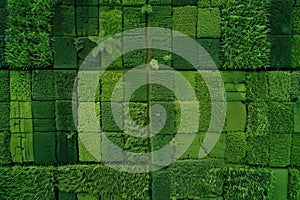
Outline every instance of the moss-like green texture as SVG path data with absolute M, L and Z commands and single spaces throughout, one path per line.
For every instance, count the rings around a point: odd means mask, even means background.
M 272 199 L 276 200 L 280 200 L 287 199 L 288 195 L 288 169 L 273 169 L 274 176 L 275 180 L 274 188 L 273 197 Z
M 298 7 L 293 7 L 292 18 L 292 34 L 295 35 L 300 34 L 300 8 Z
M 221 34 L 220 29 L 221 18 L 220 15 L 220 10 L 217 8 L 207 8 L 203 9 L 198 9 L 198 16 L 197 33 L 197 37 L 199 38 L 206 37 L 219 38 Z
M 300 150 L 300 134 L 298 133 L 294 133 L 292 138 L 291 155 L 291 164 L 295 166 L 300 166 L 300 152 L 299 154 Z
M 272 0 L 270 4 L 270 9 L 271 13 L 270 14 L 271 34 L 279 35 L 290 34 L 291 34 L 291 20 L 292 8 L 294 1 L 292 0 Z
M 290 101 L 291 85 L 291 72 L 289 71 L 272 71 L 268 73 L 269 89 L 269 98 L 274 101 L 286 101 L 284 102 Z
M 31 101 L 31 72 L 29 71 L 10 71 L 10 100 L 25 101 Z
M 122 81 L 123 71 L 105 71 L 102 76 L 101 79 L 101 100 L 104 101 L 110 102 L 111 101 L 119 102 L 123 101 L 123 84 L 117 86 L 121 87 L 116 90 L 121 93 L 116 93 L 116 99 L 112 99 L 112 96 L 113 92 L 119 81 L 122 83 Z
M 54 15 L 53 34 L 56 36 L 76 36 L 75 23 L 75 7 L 70 5 L 65 5 L 57 4 L 56 3 L 55 8 L 56 11 Z
M 185 6 L 181 7 L 173 7 L 173 30 L 181 32 L 189 36 L 195 37 L 196 35 L 197 14 L 197 7 L 195 6 Z
M 268 77 L 268 73 L 266 72 L 251 72 L 247 74 L 247 79 L 246 83 L 247 87 L 246 93 L 247 99 L 254 101 L 259 101 L 257 100 L 263 101 L 268 99 L 269 95 L 268 96 L 269 90 Z
M 8 28 L 6 30 L 7 39 L 6 52 L 6 60 L 9 66 L 13 68 L 41 68 L 50 67 L 52 63 L 53 57 L 52 41 L 51 37 L 52 33 L 51 23 L 52 15 L 51 0 L 39 1 L 35 0 L 35 1 L 28 0 L 24 1 L 8 0 L 8 14 L 7 24 Z
M 270 156 L 269 147 L 269 136 L 249 136 L 251 137 L 247 137 L 247 155 L 246 159 L 248 164 L 252 165 L 269 166 L 269 154 Z
M 107 166 L 101 165 L 69 165 L 58 167 L 57 176 L 57 180 L 58 188 L 62 191 L 76 193 L 89 193 L 95 195 L 108 196 L 106 197 L 116 196 L 120 196 L 127 199 L 149 199 L 149 193 L 148 189 L 150 178 L 149 174 L 145 173 L 141 174 L 131 173 L 127 173 L 115 170 Z
M 226 145 L 225 158 L 227 162 L 237 163 L 241 163 L 246 155 L 246 138 L 245 133 L 241 132 L 232 132 L 227 134 L 226 135 Z
M 172 197 L 177 198 L 188 198 L 203 197 L 218 196 L 222 194 L 222 187 L 223 183 L 222 172 L 222 168 L 223 164 L 221 160 L 211 159 L 206 159 L 199 161 L 180 161 L 173 163 L 170 167 L 170 172 L 172 176 Z
M 55 100 L 55 91 L 54 76 L 54 72 L 51 70 L 34 70 L 32 73 L 32 99 L 35 100 Z
M 253 102 L 248 105 L 247 125 L 247 133 L 246 131 L 247 136 L 263 136 L 268 135 L 270 129 L 270 125 L 267 113 L 268 113 L 268 104 L 264 102 Z
M 77 52 L 74 38 L 70 37 L 66 37 L 64 36 L 62 37 L 55 37 L 54 40 L 54 68 L 59 68 L 76 69 L 77 67 Z
M 4 132 L 1 131 L 0 134 L 0 165 L 4 164 L 8 164 L 11 163 L 12 159 L 11 160 L 10 145 L 10 137 L 11 139 L 10 133 L 6 131 Z
M 10 129 L 10 123 L 9 119 L 10 113 L 10 103 L 6 102 L 0 102 L 0 109 L 2 114 L 0 116 L 0 131 L 9 131 Z
M 99 10 L 98 6 L 94 6 L 88 5 L 90 6 L 77 6 L 75 7 L 76 19 L 76 29 L 77 37 L 97 36 L 98 36 L 99 32 Z
M 100 33 L 100 37 L 104 38 L 107 37 L 112 36 L 114 35 L 122 32 L 122 11 L 120 7 L 100 7 L 99 22 Z
M 76 76 L 76 71 L 74 70 L 56 70 L 54 71 L 55 89 L 55 99 L 58 100 L 71 100 L 72 98 L 74 84 Z
M 170 0 L 172 1 L 172 5 L 180 6 L 187 5 L 197 5 L 197 0 Z
M 247 0 L 242 2 L 233 0 L 229 0 L 223 5 L 223 9 L 221 9 L 222 23 L 222 30 L 223 34 L 222 39 L 222 54 L 224 61 L 223 69 L 264 69 L 269 66 L 270 48 L 270 42 L 267 35 L 270 31 L 268 26 L 269 20 L 268 8 L 269 4 L 269 1 L 251 0 Z
M 282 103 L 276 102 L 270 102 L 269 104 L 269 108 L 268 117 L 270 124 L 270 129 L 271 133 L 291 133 L 293 128 L 293 111 L 291 103 L 285 103 L 287 102 Z
M 271 44 L 272 42 L 271 49 L 271 67 L 274 68 L 279 69 L 283 69 L 287 68 L 287 69 L 291 68 L 292 64 L 292 56 L 291 52 L 292 52 L 291 38 L 292 40 L 291 35 L 272 35 L 271 38 Z
M 240 168 L 239 167 L 235 168 L 229 167 L 226 172 L 224 187 L 224 198 L 227 199 L 237 200 L 240 199 L 272 199 L 272 193 L 274 178 L 271 171 L 268 169 L 260 168 L 256 169 Z
M 292 134 L 272 134 L 270 137 L 270 166 L 275 167 L 282 167 L 286 166 L 290 164 L 290 151 L 292 140 Z
M 300 68 L 300 35 L 293 35 L 292 38 L 292 67 L 295 68 Z
M 291 168 L 290 170 L 289 168 L 289 186 L 288 184 L 289 192 L 289 199 L 300 199 L 300 192 L 299 194 L 300 186 L 300 172 L 299 170 L 295 168 Z
M 16 166 L 12 167 L 2 167 L 0 171 L 1 177 L 0 187 L 2 188 L 0 192 L 0 198 L 3 199 L 38 199 L 51 200 L 55 199 L 54 176 L 55 172 L 53 167 L 39 167 L 31 166 L 29 167 Z
M 57 162 L 56 153 L 56 133 L 54 132 L 34 132 L 34 154 L 35 158 L 34 160 L 36 164 L 55 163 Z
M 73 118 L 72 105 L 72 101 L 56 101 L 56 129 L 60 131 L 75 131 L 75 123 Z
M 0 68 L 6 67 L 7 66 L 5 52 L 6 43 L 5 40 L 5 36 L 0 35 Z
M 227 102 L 227 108 L 226 123 L 226 127 L 225 127 L 227 131 L 243 131 L 245 130 L 246 122 L 246 106 L 241 102 Z
M 122 3 L 124 5 L 142 5 L 146 4 L 146 0 L 123 0 Z
M 159 171 L 155 173 L 154 174 L 152 177 L 152 199 L 155 200 L 161 200 L 170 199 L 171 193 L 171 176 L 169 172 L 167 171 Z
M 34 137 L 32 133 L 13 133 L 11 134 L 10 145 L 10 149 L 12 160 L 13 162 L 18 163 L 26 163 L 33 162 L 35 158 L 34 151 L 33 137 Z
M 111 106 L 111 102 L 103 102 L 101 103 L 102 121 L 102 128 L 104 131 L 113 132 L 119 132 L 123 130 L 124 125 L 123 118 L 124 108 L 122 103 L 114 103 L 115 107 L 114 108 L 117 112 L 118 119 L 120 119 L 121 126 L 120 128 L 116 122 L 117 119 L 114 118 Z

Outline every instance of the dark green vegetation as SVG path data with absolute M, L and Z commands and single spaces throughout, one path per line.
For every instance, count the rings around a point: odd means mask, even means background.
M 66 0 L 2 0 L 0 4 L 0 112 L 0 199 L 56 199 L 63 200 L 152 199 L 157 200 L 178 199 L 228 200 L 243 199 L 300 200 L 300 74 L 298 70 L 300 66 L 300 1 L 286 0 L 261 1 L 257 0 Z M 194 67 L 180 56 L 168 51 L 152 48 L 135 50 L 122 55 L 110 64 L 99 81 L 95 93 L 95 99 L 86 98 L 87 92 L 73 89 L 75 84 L 88 88 L 91 81 L 81 82 L 75 77 L 81 65 L 90 53 L 99 58 L 99 66 L 105 66 L 105 56 L 112 54 L 111 48 L 117 47 L 116 53 L 122 53 L 129 45 L 136 46 L 134 42 L 126 43 L 127 38 L 151 44 L 158 43 L 170 49 L 175 47 L 174 42 L 183 39 L 181 45 L 186 45 L 186 39 L 175 37 L 173 33 L 167 30 L 162 34 L 150 33 L 151 37 L 136 33 L 114 36 L 124 31 L 148 26 L 166 28 L 181 32 L 191 37 L 208 52 L 220 71 L 226 94 L 215 102 L 211 102 L 212 93 L 220 91 L 221 85 L 215 81 L 219 72 L 214 70 L 197 72 Z M 139 154 L 158 150 L 169 144 L 171 152 L 164 157 L 153 155 L 149 158 L 156 168 L 163 162 L 172 161 L 171 165 L 155 172 L 138 174 L 118 171 L 104 165 L 108 163 L 122 168 L 141 169 Z M 217 133 L 213 126 L 208 134 L 211 119 L 212 105 L 220 106 L 226 100 L 226 115 L 225 124 L 221 133 Z M 158 84 L 144 85 L 134 91 L 129 102 L 123 101 L 133 83 L 149 79 L 169 85 L 169 88 Z M 135 70 L 135 75 L 122 76 L 134 68 L 148 61 L 158 60 L 159 70 Z M 90 116 L 85 106 L 95 111 L 97 122 L 104 132 L 100 135 L 93 127 Z M 200 117 L 197 130 L 193 121 L 196 116 L 182 113 L 187 110 L 192 113 L 195 105 L 199 105 Z M 181 75 L 188 81 L 197 99 L 191 98 L 180 79 Z M 192 136 L 196 136 L 183 155 L 176 155 L 184 147 L 183 142 Z M 76 96 L 83 101 L 74 117 L 71 107 L 78 104 L 71 99 Z M 168 118 L 164 121 L 162 111 L 149 112 L 153 106 L 163 107 Z M 214 141 L 207 141 L 207 136 L 220 137 L 209 153 L 208 149 Z M 109 42 L 108 48 L 93 49 L 106 38 Z M 212 82 L 210 91 L 202 75 L 208 75 Z M 155 123 L 164 123 L 160 130 L 154 135 L 153 131 Z M 85 126 L 90 127 L 84 140 L 80 135 Z M 174 88 L 184 95 L 181 102 L 174 93 Z M 179 73 L 173 74 L 162 65 L 173 67 Z M 116 110 L 121 123 L 117 124 L 112 109 Z M 123 149 L 122 154 L 112 150 L 113 145 Z M 151 134 L 151 138 L 133 137 L 133 132 L 139 136 Z M 118 81 L 118 92 L 113 100 L 112 95 Z M 111 143 L 105 147 L 102 142 L 105 136 Z M 186 128 L 179 133 L 181 120 Z M 86 146 L 87 142 L 92 144 L 93 153 Z M 199 50 L 197 61 L 203 61 Z M 204 158 L 199 158 L 199 152 L 205 152 Z M 126 150 L 137 154 L 127 156 Z M 80 75 L 89 75 L 90 71 L 85 71 Z M 177 141 L 176 135 L 184 141 Z M 77 125 L 73 118 L 78 117 Z

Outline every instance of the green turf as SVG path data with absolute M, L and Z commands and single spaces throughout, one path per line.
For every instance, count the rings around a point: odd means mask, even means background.
M 55 117 L 55 102 L 53 101 L 33 101 L 31 107 L 32 105 L 32 115 L 34 119 L 54 119 Z
M 54 36 L 76 36 L 75 21 L 75 8 L 76 7 L 72 6 L 61 5 L 58 4 L 54 6 L 56 11 L 53 18 L 54 23 L 53 26 L 53 32 Z
M 55 90 L 56 100 L 71 100 L 72 98 L 74 84 L 76 75 L 76 71 L 74 70 L 54 70 Z
M 33 122 L 33 127 L 35 131 L 40 132 L 54 132 L 56 131 L 55 120 L 56 119 L 34 119 Z
M 151 27 L 158 27 L 170 29 L 172 28 L 172 7 L 170 6 L 161 6 L 155 5 L 157 6 L 152 6 L 153 11 L 150 14 L 149 12 L 148 21 L 148 26 Z M 158 0 L 153 0 L 156 1 L 160 1 Z M 167 0 L 162 0 L 165 1 L 169 1 Z
M 220 57 L 220 43 L 219 39 L 215 39 L 209 38 L 210 39 L 205 39 L 201 38 L 203 39 L 197 39 L 197 42 L 208 52 L 218 68 L 219 68 L 221 64 Z
M 54 76 L 54 72 L 51 70 L 34 70 L 32 73 L 32 99 L 35 100 L 55 100 L 55 93 Z
M 77 53 L 75 45 L 75 41 L 74 38 L 70 37 L 54 37 L 54 68 L 63 68 L 72 69 L 77 68 Z
M 121 4 L 121 0 L 100 0 L 99 2 L 100 6 L 105 5 L 120 5 Z M 95 1 L 98 2 L 98 0 Z M 84 0 L 82 1 L 85 2 Z
M 154 174 L 152 177 L 152 199 L 155 200 L 161 200 L 170 199 L 171 191 L 171 186 L 170 188 L 171 182 L 171 177 L 169 172 L 167 171 L 159 171 L 155 173 Z
M 294 121 L 294 123 L 293 131 L 295 132 L 298 132 L 299 134 L 300 130 L 300 124 L 298 123 L 297 123 L 300 119 L 300 102 L 297 102 L 293 104 Z
M 131 91 L 131 88 L 134 88 L 137 83 L 141 83 L 145 84 L 138 88 L 131 94 L 130 101 L 135 102 L 146 102 L 148 98 L 147 97 L 147 90 L 148 92 L 147 83 L 147 71 L 145 70 L 138 70 L 140 71 L 136 71 L 133 73 L 128 73 L 124 78 L 124 82 L 126 86 L 124 88 L 124 92 L 125 96 L 128 96 Z
M 100 146 L 101 152 L 101 160 L 108 163 L 111 163 L 123 161 L 125 160 L 125 156 L 123 152 L 121 153 L 115 152 L 117 151 L 112 151 L 112 148 L 115 146 L 124 150 L 126 141 L 123 134 L 122 133 L 114 132 L 104 132 L 104 133 L 108 140 L 109 138 L 110 143 L 106 144 L 106 146 L 103 146 L 105 145 Z M 103 135 L 102 138 L 104 137 Z
M 98 161 L 95 157 L 95 156 L 90 153 L 87 149 L 85 145 L 83 143 L 79 137 L 78 140 L 78 147 L 79 161 L 84 162 L 94 162 Z M 98 149 L 98 151 L 100 151 L 100 147 L 97 146 L 97 144 L 100 140 L 100 137 L 94 136 L 92 137 L 93 143 L 94 144 L 96 145 L 93 145 L 93 148 Z
M 77 136 L 75 132 L 57 132 L 56 135 L 56 152 L 57 162 L 60 163 L 76 163 L 78 160 L 78 147 L 76 147 L 80 145 L 77 145 Z
M 76 194 L 74 193 L 69 193 L 61 191 L 58 191 L 58 200 L 76 200 Z
M 300 75 L 299 71 L 293 71 L 292 74 L 292 81 L 291 79 L 292 84 L 290 85 L 292 85 L 291 92 L 292 101 L 298 101 L 300 98 Z
M 154 82 L 154 84 L 151 84 L 150 91 L 150 97 L 151 101 L 173 101 L 175 97 L 175 93 L 173 92 L 175 87 L 174 80 L 174 73 L 169 71 L 152 71 L 151 70 L 150 75 L 151 82 Z
M 205 8 L 203 9 L 198 9 L 197 36 L 199 38 L 206 37 L 215 38 L 219 38 L 221 34 L 220 29 L 220 25 L 221 21 L 220 12 L 218 8 Z
M 8 16 L 7 8 L 5 7 L 0 7 L 0 35 L 4 35 L 6 26 L 7 14 Z
M 287 200 L 288 198 L 288 169 L 273 169 L 275 180 L 275 184 L 274 188 L 273 197 L 272 199 L 277 200 Z
M 211 0 L 198 0 L 198 7 L 201 8 L 207 8 L 211 7 Z
M 98 6 L 76 6 L 75 10 L 76 16 L 76 27 L 77 37 L 96 36 L 98 36 L 99 32 L 99 10 Z
M 54 132 L 49 132 L 34 132 L 34 155 L 35 159 L 34 160 L 36 164 L 40 164 L 53 163 L 51 164 L 57 163 L 56 150 L 56 133 Z
M 6 60 L 9 66 L 16 68 L 26 69 L 31 68 L 42 68 L 51 67 L 53 59 L 52 39 L 51 38 L 52 31 L 51 24 L 51 19 L 53 14 L 52 9 L 51 0 L 46 0 L 42 2 L 26 0 L 20 2 L 16 0 L 8 0 L 8 8 L 7 28 L 5 32 L 8 40 L 6 47 Z
M 129 112 L 125 112 L 124 119 L 124 129 L 125 133 L 131 134 L 136 133 L 134 134 L 140 135 L 147 134 L 147 132 L 141 131 L 141 127 L 146 127 L 148 123 L 148 116 L 147 111 L 148 107 L 146 103 L 138 103 L 130 102 L 128 106 L 129 110 Z
M 225 129 L 228 131 L 243 131 L 245 130 L 246 120 L 246 106 L 241 102 L 227 102 L 227 112 Z
M 292 18 L 292 34 L 295 35 L 300 34 L 300 24 L 299 26 L 300 20 L 300 8 L 298 7 L 293 7 Z
M 173 7 L 173 14 L 172 18 L 173 22 L 173 30 L 181 32 L 189 36 L 195 37 L 196 36 L 197 12 L 197 7 L 195 6 L 184 6 L 182 7 Z
M 172 1 L 173 0 L 150 0 L 149 3 L 149 4 L 154 5 L 170 5 Z
M 272 42 L 271 51 L 271 67 L 273 68 L 280 69 L 291 68 L 292 64 L 292 56 L 291 51 L 292 53 L 291 43 L 291 39 L 292 39 L 291 35 L 272 35 L 271 38 L 271 44 Z
M 292 134 L 273 134 L 271 135 L 270 136 L 270 166 L 275 167 L 284 167 L 290 164 L 290 149 L 292 141 Z
M 199 157 L 199 151 L 201 150 L 203 142 L 203 134 L 205 133 L 197 133 L 193 141 L 186 151 L 183 154 L 180 158 L 180 160 L 197 160 Z M 192 137 L 189 135 L 185 136 L 188 137 Z M 180 148 L 175 146 L 175 151 L 176 149 L 176 148 Z M 179 143 L 178 145 L 180 145 Z
M 77 193 L 77 199 L 80 200 L 98 200 L 99 198 L 99 196 L 94 194 L 83 193 L 79 193 L 78 195 Z
M 146 0 L 122 0 L 122 4 L 125 5 L 131 5 L 129 6 L 136 5 L 142 5 L 146 4 Z
M 95 43 L 88 38 L 84 38 L 86 37 L 82 38 L 76 38 L 75 41 L 75 46 L 77 50 L 78 62 L 78 67 L 80 67 L 85 60 L 86 58 L 96 46 L 96 43 Z
M 224 61 L 223 69 L 264 69 L 268 67 L 270 54 L 270 42 L 267 35 L 270 32 L 269 27 L 268 11 L 269 1 L 247 0 L 242 2 L 233 0 L 229 0 L 222 6 L 221 13 L 222 19 L 221 32 L 223 33 L 222 38 L 222 43 L 221 47 L 222 57 Z
M 123 7 L 123 31 L 125 31 L 136 28 L 141 28 L 145 27 L 146 23 L 146 18 L 144 14 L 142 14 L 141 9 L 140 7 Z M 127 3 L 125 2 L 127 1 L 123 1 L 123 4 Z M 142 0 L 140 1 L 145 1 L 143 0 Z M 142 4 L 144 4 L 143 2 Z
M 243 163 L 243 159 L 245 158 L 246 154 L 246 138 L 245 133 L 241 132 L 232 132 L 226 134 L 226 145 L 225 156 L 226 162 L 233 163 Z

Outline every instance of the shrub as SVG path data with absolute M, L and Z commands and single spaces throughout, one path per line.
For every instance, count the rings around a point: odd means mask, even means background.
M 269 159 L 270 154 L 269 149 L 269 136 L 251 136 L 247 137 L 247 155 L 246 159 L 248 164 L 253 165 L 265 166 L 269 166 Z
M 117 95 L 117 99 L 111 99 L 112 95 L 118 81 L 123 81 L 119 79 L 121 79 L 123 75 L 123 71 L 106 71 L 102 74 L 101 81 L 101 100 L 110 102 L 111 101 L 123 101 L 123 93 L 119 94 L 120 93 L 115 94 Z M 123 88 L 119 88 L 118 91 L 123 91 Z M 123 87 L 122 85 L 121 87 Z
M 272 199 L 272 191 L 273 187 L 274 179 L 272 172 L 268 169 L 260 168 L 254 169 L 251 168 L 229 167 L 226 172 L 224 187 L 224 198 L 227 199 L 237 200 L 238 199 Z
M 8 0 L 8 13 L 6 35 L 7 35 L 6 58 L 8 65 L 14 68 L 40 68 L 51 67 L 53 59 L 52 52 L 53 52 L 51 35 L 52 35 L 51 21 L 52 19 L 52 7 L 51 0 L 47 0 L 42 2 L 37 0 L 33 1 L 29 0 L 20 1 L 12 0 Z
M 0 185 L 1 189 L 0 196 L 1 199 L 30 199 L 34 198 L 39 199 L 50 200 L 55 199 L 55 194 L 54 183 L 55 181 L 53 177 L 55 172 L 53 167 L 42 167 L 32 166 L 28 167 L 20 166 L 15 166 L 11 167 L 2 167 L 0 171 L 1 175 L 1 181 Z
M 222 193 L 223 178 L 222 167 L 223 164 L 221 160 L 211 159 L 206 159 L 199 161 L 181 161 L 171 164 L 169 169 L 172 177 L 171 182 L 172 194 L 170 195 L 174 198 L 188 198 L 203 197 L 220 196 Z
M 207 8 L 211 7 L 211 0 L 198 0 L 198 7 L 201 8 Z
M 267 114 L 269 110 L 268 108 L 268 104 L 264 102 L 252 102 L 254 103 L 250 103 L 248 107 L 247 124 L 247 133 L 246 131 L 247 136 L 267 136 L 270 130 L 270 123 L 268 118 L 268 114 Z
M 292 138 L 291 155 L 291 164 L 296 166 L 300 166 L 300 154 L 299 156 L 300 149 L 300 134 L 298 133 L 294 133 Z
M 223 31 L 221 50 L 224 61 L 223 69 L 264 69 L 268 67 L 270 54 L 270 42 L 268 38 L 269 28 L 268 29 L 269 17 L 268 10 L 269 1 L 261 1 L 257 0 L 251 1 L 249 0 L 241 2 L 241 1 L 230 0 L 225 2 L 221 10 L 222 22 L 221 26 Z
M 59 190 L 66 192 L 79 193 L 89 193 L 95 195 L 107 196 L 108 197 L 115 196 L 119 196 L 123 198 L 130 199 L 149 199 L 149 183 L 150 179 L 149 174 L 145 173 L 140 174 L 134 173 L 128 173 L 115 170 L 107 166 L 103 165 L 68 165 L 64 166 L 58 167 L 57 175 L 56 177 Z
M 0 165 L 7 164 L 11 163 L 12 160 L 10 150 L 10 139 L 11 137 L 10 132 L 4 131 L 6 132 L 0 132 Z
M 124 5 L 142 5 L 146 4 L 146 0 L 123 0 L 122 3 Z
M 300 173 L 298 169 L 292 168 L 290 169 L 289 170 L 289 186 L 288 184 L 289 190 L 289 196 L 288 196 L 290 200 L 294 199 L 296 200 L 300 199 Z
M 296 7 L 293 7 L 292 18 L 292 34 L 295 35 L 300 34 L 300 24 L 299 26 L 300 20 L 300 8 Z
M 247 74 L 247 79 L 246 83 L 247 87 L 246 86 L 247 92 L 246 90 L 247 99 L 253 101 L 264 101 L 269 99 L 269 90 L 268 77 L 268 73 L 266 72 L 251 72 Z
M 99 23 L 100 27 L 100 37 L 104 38 L 106 37 L 113 36 L 117 34 L 122 32 L 122 11 L 120 7 L 100 7 L 100 19 Z

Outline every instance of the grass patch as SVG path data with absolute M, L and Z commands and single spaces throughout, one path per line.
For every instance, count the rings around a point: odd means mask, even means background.
M 59 68 L 76 69 L 77 67 L 77 52 L 75 44 L 75 39 L 71 37 L 55 37 L 54 40 L 54 68 Z
M 271 133 L 291 133 L 293 128 L 293 114 L 292 107 L 291 103 L 285 103 L 273 102 L 269 102 L 269 108 L 268 117 L 270 124 L 270 129 Z
M 283 69 L 287 68 L 287 69 L 291 68 L 292 64 L 292 53 L 291 55 L 292 50 L 291 39 L 292 39 L 291 35 L 274 35 L 272 36 L 271 37 L 271 44 L 272 42 L 271 49 L 271 67 L 274 68 L 278 69 Z M 283 50 L 284 48 L 284 52 Z
M 71 36 L 75 37 L 76 36 L 75 21 L 75 7 L 73 6 L 74 2 L 73 1 L 72 6 L 66 5 L 55 4 L 55 10 L 53 22 L 53 32 L 54 36 Z
M 30 71 L 10 71 L 10 100 L 15 101 L 13 100 L 22 101 L 31 101 L 31 75 Z
M 268 67 L 270 54 L 270 42 L 268 38 L 268 33 L 270 32 L 268 24 L 269 22 L 269 17 L 268 10 L 269 2 L 256 0 L 252 1 L 248 0 L 243 2 L 232 0 L 230 0 L 225 2 L 221 10 L 222 22 L 221 27 L 223 32 L 221 49 L 224 62 L 223 68 L 228 69 L 264 69 Z
M 34 68 L 43 68 L 52 66 L 53 56 L 52 41 L 51 37 L 52 33 L 51 23 L 53 14 L 51 0 L 39 1 L 23 0 L 25 1 L 8 0 L 8 13 L 6 34 L 7 38 L 6 51 L 6 60 L 9 66 L 13 68 L 19 68 L 23 69 Z
M 198 18 L 197 33 L 197 37 L 200 38 L 206 37 L 215 38 L 219 38 L 221 34 L 220 29 L 220 25 L 221 21 L 220 12 L 218 8 L 203 8 L 205 9 L 200 8 L 199 10 L 198 8 Z
M 76 71 L 74 70 L 55 70 L 54 72 L 55 86 L 55 90 L 56 100 L 72 100 L 73 88 L 76 76 Z
M 246 138 L 245 133 L 241 132 L 232 132 L 226 134 L 226 143 L 225 158 L 227 162 L 234 163 L 242 163 L 246 155 L 246 146 L 247 146 L 246 142 Z
M 5 101 L 9 101 L 10 99 L 10 84 L 9 71 L 7 70 L 0 70 L 0 102 Z
M 184 6 L 182 7 L 173 7 L 173 17 L 172 15 L 173 23 L 173 30 L 181 32 L 189 36 L 195 37 L 196 35 L 197 14 L 197 7 L 195 6 Z M 173 0 L 173 2 L 174 4 L 174 0 Z
M 32 73 L 32 99 L 35 100 L 55 100 L 55 91 L 54 76 L 54 72 L 51 70 L 34 70 Z
M 275 167 L 284 167 L 290 164 L 290 149 L 292 141 L 292 134 L 272 134 L 270 137 L 270 166 Z

